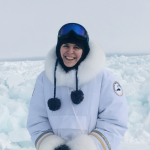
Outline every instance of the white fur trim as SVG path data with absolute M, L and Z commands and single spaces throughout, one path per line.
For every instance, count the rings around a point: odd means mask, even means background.
M 90 136 L 83 134 L 74 139 L 68 142 L 67 141 L 67 145 L 72 149 L 70 150 L 97 150 L 97 147 L 95 142 Z
M 60 137 L 56 135 L 53 135 L 49 136 L 45 139 L 44 139 L 39 148 L 39 150 L 53 150 L 57 147 L 65 143 L 65 140 Z
M 82 62 L 81 63 L 78 68 L 78 85 L 79 87 L 84 84 L 90 81 L 100 73 L 104 69 L 105 65 L 105 55 L 102 49 L 97 43 L 90 41 L 89 43 L 90 51 L 85 60 Z M 66 86 L 74 89 L 76 85 L 75 70 L 72 70 L 67 73 L 66 73 L 60 65 L 60 64 L 57 65 L 56 76 L 57 81 L 56 84 L 58 86 Z M 51 49 L 46 57 L 45 64 L 45 71 L 46 75 L 50 81 L 50 82 L 54 83 L 54 71 L 56 59 L 56 45 L 55 47 Z

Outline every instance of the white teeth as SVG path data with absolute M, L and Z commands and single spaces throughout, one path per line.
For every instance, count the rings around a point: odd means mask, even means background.
M 69 57 L 65 57 L 68 59 L 73 59 L 75 58 Z

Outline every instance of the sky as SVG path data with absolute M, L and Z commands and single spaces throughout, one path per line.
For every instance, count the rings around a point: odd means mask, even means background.
M 74 22 L 78 23 L 84 26 L 87 30 L 89 34 L 90 39 L 98 43 L 103 49 L 106 55 L 145 55 L 150 54 L 150 1 L 148 0 L 104 0 L 42 0 L 0 0 L 0 61 L 15 60 L 44 59 L 48 52 L 57 42 L 57 37 L 58 31 L 62 25 L 66 24 L 64 23 Z

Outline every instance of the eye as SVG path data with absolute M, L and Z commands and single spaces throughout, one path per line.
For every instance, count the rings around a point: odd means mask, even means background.
M 74 49 L 82 49 L 80 47 L 76 46 L 75 45 Z

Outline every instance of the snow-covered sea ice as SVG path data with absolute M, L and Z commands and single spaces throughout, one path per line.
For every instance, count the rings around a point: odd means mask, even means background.
M 31 141 L 30 136 L 26 128 L 27 118 L 28 114 L 28 110 L 30 99 L 32 95 L 35 83 L 37 77 L 44 69 L 44 59 L 39 61 L 27 61 L 5 62 L 1 62 L 0 65 L 1 72 L 0 73 L 0 150 L 35 150 L 34 145 Z M 119 56 L 115 55 L 107 58 L 106 68 L 116 76 L 122 87 L 123 91 L 126 96 L 128 104 L 128 130 L 125 135 L 121 142 L 122 146 L 122 150 L 129 150 L 133 149 L 140 150 L 150 150 L 150 55 L 138 56 Z

